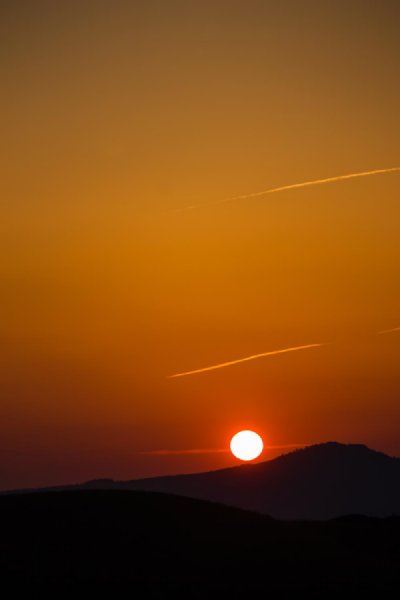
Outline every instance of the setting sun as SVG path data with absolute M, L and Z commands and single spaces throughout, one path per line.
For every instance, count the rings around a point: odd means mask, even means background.
M 263 452 L 263 442 L 261 437 L 255 432 L 248 430 L 243 430 L 234 435 L 230 443 L 230 448 L 233 455 L 237 458 L 244 461 L 250 461 L 258 457 Z

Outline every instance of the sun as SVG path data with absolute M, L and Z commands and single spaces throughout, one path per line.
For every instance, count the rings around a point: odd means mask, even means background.
M 262 452 L 264 447 L 262 438 L 255 432 L 250 430 L 244 430 L 235 434 L 232 438 L 230 444 L 230 448 L 233 455 L 237 458 L 244 461 L 251 461 L 258 457 Z

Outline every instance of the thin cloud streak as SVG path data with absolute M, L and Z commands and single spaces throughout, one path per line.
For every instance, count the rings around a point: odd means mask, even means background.
M 314 444 L 310 443 L 299 443 L 297 444 L 275 445 L 269 445 L 265 446 L 265 450 L 274 449 L 282 449 L 295 448 L 311 446 Z
M 156 450 L 144 451 L 138 452 L 138 454 L 145 455 L 161 456 L 170 455 L 185 455 L 192 454 L 194 455 L 201 454 L 228 453 L 230 451 L 227 449 L 186 449 L 174 450 L 162 449 L 160 450 Z
M 177 378 L 197 374 L 219 369 L 250 361 L 260 358 L 281 354 L 313 348 L 321 347 L 327 345 L 326 343 L 313 343 L 315 344 L 310 344 L 293 347 L 261 353 L 218 364 L 185 372 L 183 372 L 167 376 L 167 378 Z
M 156 456 L 183 455 L 215 454 L 220 453 L 230 453 L 230 450 L 225 448 L 219 448 L 217 449 L 185 449 L 173 450 L 165 449 L 157 450 L 141 451 L 137 453 L 141 455 Z M 267 451 L 271 449 L 284 449 L 297 448 L 304 447 L 312 445 L 308 443 L 307 444 L 301 443 L 303 444 L 270 445 L 265 445 L 263 450 Z
M 385 330 L 379 331 L 377 335 L 380 335 L 387 334 L 400 331 L 400 326 L 398 327 L 397 327 Z
M 382 174 L 386 174 L 400 171 L 400 167 L 390 167 L 392 168 L 379 169 L 336 176 L 286 185 L 265 190 L 241 195 L 235 196 L 212 202 L 190 206 L 176 210 L 179 212 L 192 209 L 216 204 L 259 197 L 270 194 L 296 189 L 336 182 L 346 180 Z
M 391 168 L 374 170 L 337 176 L 315 180 L 312 180 L 295 184 L 292 184 L 253 193 L 232 197 L 221 201 L 221 202 L 225 202 L 250 198 L 257 197 L 273 193 L 289 190 L 324 184 L 338 181 L 370 176 L 380 174 L 384 174 L 392 172 L 400 172 L 400 167 L 393 167 Z

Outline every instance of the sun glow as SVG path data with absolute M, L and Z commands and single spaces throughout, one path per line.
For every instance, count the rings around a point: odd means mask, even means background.
M 247 430 L 243 430 L 233 436 L 230 443 L 230 448 L 233 455 L 237 458 L 244 461 L 250 461 L 255 459 L 262 453 L 264 445 L 261 437 L 253 431 Z

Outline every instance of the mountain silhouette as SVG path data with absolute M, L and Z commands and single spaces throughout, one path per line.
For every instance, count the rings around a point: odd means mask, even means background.
M 158 477 L 124 482 L 107 480 L 87 482 L 83 488 L 141 490 L 173 494 L 211 501 L 258 512 L 280 519 L 328 519 L 353 514 L 384 517 L 400 513 L 400 460 L 372 450 L 363 445 L 328 442 L 292 452 L 269 461 L 197 474 Z

